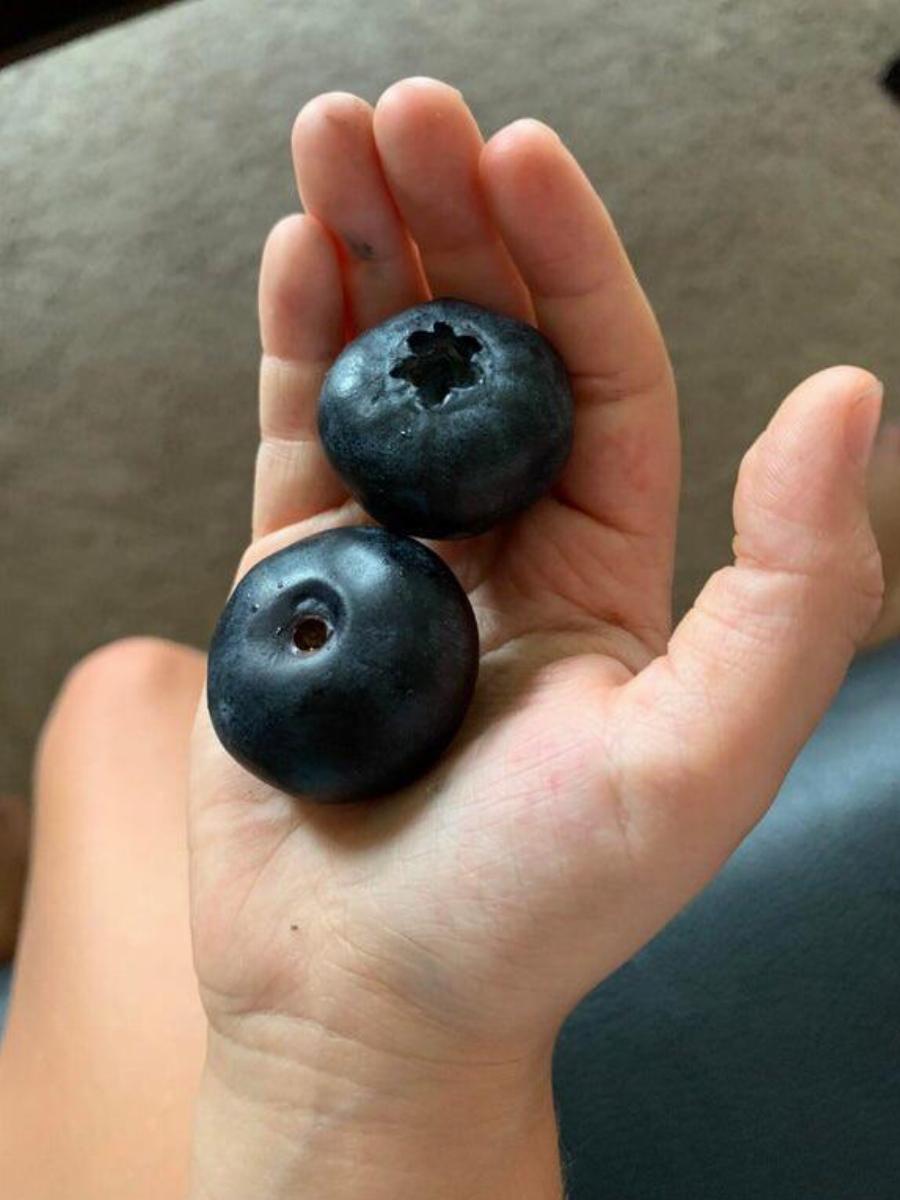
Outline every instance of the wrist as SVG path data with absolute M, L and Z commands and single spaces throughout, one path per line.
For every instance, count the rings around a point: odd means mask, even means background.
M 279 1034 L 277 1023 L 293 1019 L 259 1014 L 253 1038 L 236 1041 L 213 1029 L 210 1033 L 206 1066 L 196 1113 L 191 1200 L 362 1200 L 417 1200 L 427 1194 L 430 1200 L 559 1200 L 562 1190 L 551 1078 L 552 1043 L 521 1057 L 491 1061 L 473 1054 L 394 1053 L 364 1040 L 310 1025 L 299 1036 L 294 1026 L 289 1042 Z

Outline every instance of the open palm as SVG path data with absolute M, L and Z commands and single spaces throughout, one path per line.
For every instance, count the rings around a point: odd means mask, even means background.
M 792 760 L 830 699 L 878 609 L 882 577 L 864 506 L 864 452 L 879 411 L 878 385 L 865 371 L 843 366 L 817 375 L 793 392 L 743 463 L 735 504 L 736 562 L 715 575 L 673 636 L 669 626 L 680 453 L 674 384 L 660 333 L 610 220 L 588 180 L 555 133 L 537 121 L 516 121 L 485 143 L 459 93 L 442 83 L 414 78 L 388 88 L 375 107 L 343 92 L 317 97 L 301 111 L 293 135 L 294 162 L 305 213 L 282 220 L 266 243 L 260 282 L 262 438 L 257 468 L 253 537 L 240 572 L 284 545 L 334 525 L 367 521 L 327 463 L 315 435 L 316 402 L 324 373 L 349 337 L 432 295 L 464 299 L 536 323 L 566 360 L 576 399 L 575 449 L 556 490 L 507 527 L 470 541 L 435 544 L 467 588 L 479 621 L 483 655 L 476 699 L 457 742 L 434 771 L 412 788 L 379 802 L 325 807 L 283 796 L 245 773 L 219 747 L 202 706 L 195 732 L 190 827 L 195 958 L 210 1022 L 236 1040 L 255 1021 L 325 1020 L 328 994 L 351 979 L 366 1005 L 387 1005 L 477 1044 L 520 1046 L 554 1031 L 582 994 L 633 953 L 704 885 L 766 809 Z

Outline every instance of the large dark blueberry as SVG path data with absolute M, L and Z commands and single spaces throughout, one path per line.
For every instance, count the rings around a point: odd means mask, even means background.
M 352 527 L 333 530 L 302 540 L 260 562 L 239 582 L 221 616 L 211 643 L 208 667 L 208 704 L 213 726 L 225 749 L 252 773 L 285 791 L 329 802 L 384 794 L 412 781 L 432 766 L 456 734 L 471 700 L 478 669 L 478 632 L 469 600 L 453 573 L 435 553 L 415 540 L 374 527 Z
M 420 537 L 449 538 L 475 535 L 525 509 L 549 489 L 558 476 L 571 450 L 573 418 L 571 389 L 564 364 L 552 345 L 531 325 L 459 300 L 439 299 L 405 310 L 361 335 L 342 351 L 326 376 L 319 401 L 319 432 L 328 457 L 366 512 L 387 527 Z

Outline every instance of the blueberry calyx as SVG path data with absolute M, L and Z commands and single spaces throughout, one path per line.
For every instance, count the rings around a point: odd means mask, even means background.
M 447 322 L 435 321 L 432 332 L 425 329 L 414 330 L 407 338 L 406 343 L 412 353 L 394 366 L 390 372 L 391 377 L 405 379 L 413 385 L 423 406 L 433 407 L 441 405 L 453 389 L 470 387 L 479 382 L 481 377 L 472 362 L 473 357 L 484 348 L 474 336 L 457 334 Z

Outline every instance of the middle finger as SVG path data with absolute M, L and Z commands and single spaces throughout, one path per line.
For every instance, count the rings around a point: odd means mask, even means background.
M 479 160 L 484 143 L 476 122 L 460 93 L 445 83 L 425 77 L 413 77 L 389 86 L 375 106 L 373 135 L 392 196 L 416 244 L 433 296 L 453 296 L 533 323 L 534 313 L 527 289 L 491 217 L 480 183 Z

